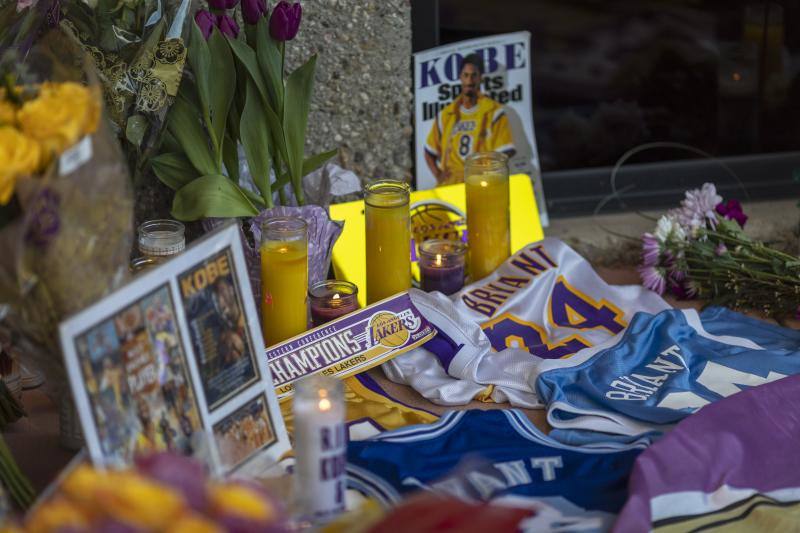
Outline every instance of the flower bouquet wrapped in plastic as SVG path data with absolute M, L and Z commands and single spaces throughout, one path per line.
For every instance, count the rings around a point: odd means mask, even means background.
M 58 324 L 64 318 L 98 299 L 123 283 L 128 275 L 128 262 L 132 241 L 133 200 L 127 167 L 116 140 L 106 127 L 102 115 L 101 91 L 82 51 L 60 32 L 54 31 L 46 35 L 29 53 L 24 63 L 3 64 L 5 85 L 0 91 L 0 248 L 0 317 L 5 341 L 23 347 L 24 358 L 47 374 L 50 394 L 59 399 L 66 390 L 66 382 L 58 340 Z

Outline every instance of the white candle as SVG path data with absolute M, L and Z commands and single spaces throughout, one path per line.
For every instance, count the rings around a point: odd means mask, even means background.
M 347 434 L 345 424 L 345 411 L 342 384 L 340 380 L 320 375 L 314 375 L 299 381 L 296 386 L 293 400 L 295 451 L 296 462 L 295 471 L 295 496 L 299 513 L 311 522 L 324 522 L 345 510 L 346 477 L 345 473 L 346 463 Z

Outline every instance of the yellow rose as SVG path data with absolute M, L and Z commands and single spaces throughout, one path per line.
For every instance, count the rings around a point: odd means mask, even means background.
M 14 128 L 9 126 L 0 126 L 0 206 L 8 203 L 14 191 L 17 179 L 21 176 L 35 172 L 39 169 L 41 162 L 41 151 L 38 143 L 24 135 Z
M 162 530 L 175 521 L 186 509 L 185 499 L 172 489 L 134 473 L 127 473 L 121 474 L 111 473 L 110 476 L 116 478 L 113 488 L 98 495 L 97 504 L 104 509 L 109 516 L 138 528 L 154 530 Z
M 17 114 L 17 120 L 22 132 L 39 142 L 42 146 L 44 158 L 48 161 L 54 155 L 59 155 L 78 141 L 83 136 L 97 130 L 100 113 L 100 106 L 95 91 L 76 83 L 43 83 L 38 97 L 23 104 Z
M 16 121 L 16 107 L 10 102 L 6 100 L 0 100 L 0 125 L 9 125 L 13 126 Z
M 277 516 L 274 507 L 261 495 L 251 488 L 235 483 L 217 484 L 212 486 L 209 492 L 210 501 L 212 506 L 218 514 L 235 516 L 246 519 L 263 523 L 272 521 Z
M 86 517 L 79 508 L 67 500 L 57 498 L 39 506 L 32 511 L 26 520 L 25 527 L 26 531 L 33 533 L 47 533 L 70 529 L 81 530 L 88 526 L 88 521 Z

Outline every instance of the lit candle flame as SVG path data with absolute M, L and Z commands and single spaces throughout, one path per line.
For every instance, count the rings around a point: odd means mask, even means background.
M 320 411 L 328 411 L 330 410 L 332 406 L 331 401 L 327 398 L 321 398 L 318 403 L 318 404 Z
M 340 299 L 340 295 L 337 293 L 335 293 L 332 297 L 332 299 L 336 300 Z
M 438 266 L 441 266 L 442 264 L 442 255 L 440 254 L 436 254 L 435 264 Z
M 488 182 L 486 181 L 481 181 L 480 184 L 481 187 L 486 187 L 488 186 Z

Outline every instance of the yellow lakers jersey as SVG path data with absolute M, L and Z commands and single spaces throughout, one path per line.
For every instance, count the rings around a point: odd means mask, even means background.
M 438 185 L 464 182 L 464 162 L 469 155 L 476 152 L 489 151 L 506 152 L 514 150 L 514 145 L 508 118 L 504 106 L 484 95 L 480 94 L 475 105 L 470 108 L 464 108 L 461 96 L 439 112 L 432 126 L 425 145 L 425 150 L 436 159 L 443 176 Z
M 351 440 L 362 440 L 382 432 L 399 428 L 409 425 L 427 424 L 436 421 L 439 417 L 433 413 L 406 405 L 394 398 L 385 390 L 367 373 L 359 374 L 343 379 L 344 386 L 346 413 L 346 420 Z M 290 398 L 280 402 L 281 411 L 289 433 L 293 436 L 293 425 L 292 402 Z

